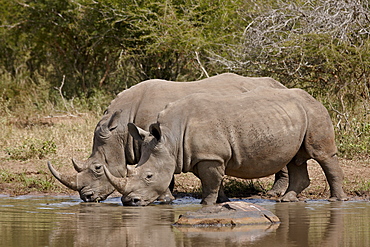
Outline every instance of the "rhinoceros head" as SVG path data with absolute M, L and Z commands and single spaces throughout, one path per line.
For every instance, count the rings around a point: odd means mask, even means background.
M 73 159 L 72 162 L 77 174 L 70 176 L 65 175 L 60 173 L 48 162 L 49 169 L 54 176 L 56 178 L 64 185 L 73 190 L 78 191 L 82 200 L 86 202 L 101 201 L 106 199 L 114 190 L 114 188 L 108 180 L 104 172 L 103 167 L 104 166 L 110 167 L 110 171 L 116 176 L 123 177 L 126 175 L 126 162 L 123 144 L 124 146 L 122 134 L 125 130 L 127 134 L 126 126 L 121 126 L 119 121 L 120 116 L 119 111 L 111 115 L 105 115 L 96 127 L 94 135 L 94 142 L 91 156 L 89 157 L 87 161 L 80 163 Z
M 110 171 L 110 168 L 104 167 L 104 170 L 109 180 L 112 184 L 122 195 L 122 202 L 124 205 L 137 206 L 144 206 L 149 204 L 155 200 L 166 191 L 170 183 L 174 173 L 176 164 L 176 160 L 172 151 L 173 147 L 168 140 L 165 135 L 162 134 L 159 124 L 152 124 L 150 127 L 150 132 L 143 130 L 129 122 L 128 127 L 129 133 L 137 140 L 141 142 L 141 157 L 139 163 L 135 166 L 127 166 L 127 176 L 123 178 L 118 178 L 112 175 Z

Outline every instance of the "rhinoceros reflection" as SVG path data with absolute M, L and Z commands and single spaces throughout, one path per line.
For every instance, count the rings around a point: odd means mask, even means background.
M 195 246 L 210 246 L 213 242 L 218 246 L 243 246 L 247 243 L 256 242 L 257 244 L 259 240 L 264 238 L 269 233 L 274 232 L 278 228 L 278 224 L 264 225 L 266 224 L 261 224 L 257 225 L 248 225 L 232 227 L 177 227 L 174 231 L 182 234 L 183 235 L 181 239 L 188 243 L 193 243 L 189 246 L 197 245 Z
M 274 225 L 215 228 L 194 228 L 172 227 L 172 223 L 176 221 L 179 215 L 189 210 L 193 210 L 201 205 L 193 205 L 193 209 L 168 205 L 159 205 L 144 207 L 122 207 L 117 204 L 111 204 L 107 203 L 97 204 L 92 203 L 76 205 L 75 214 L 66 216 L 63 221 L 55 226 L 50 235 L 50 245 L 55 246 L 185 246 L 210 246 L 214 244 L 218 246 L 264 246 L 324 246 L 328 243 L 332 246 L 341 246 L 344 230 L 344 217 L 342 211 L 338 209 L 343 202 L 325 204 L 322 210 L 311 210 L 317 206 L 302 202 L 293 204 L 278 203 L 270 208 L 281 220 L 281 225 Z
M 124 246 L 163 246 L 163 242 L 168 246 L 176 246 L 174 236 L 171 232 L 171 223 L 174 217 L 174 211 L 161 207 L 149 207 L 144 210 L 128 208 L 122 210 L 122 206 L 105 204 L 85 203 L 76 206 L 76 214 L 68 217 L 69 219 L 58 225 L 50 236 L 50 241 L 53 246 Z

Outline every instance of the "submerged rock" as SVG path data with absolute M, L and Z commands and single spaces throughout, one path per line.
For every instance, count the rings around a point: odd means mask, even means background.
M 185 214 L 180 216 L 178 220 L 174 225 L 177 226 L 185 225 L 208 226 L 240 226 L 244 225 L 267 224 L 271 224 L 280 223 L 279 218 L 271 212 L 258 205 L 241 201 L 236 201 L 234 202 L 228 202 L 210 206 L 205 206 L 198 210 L 193 212 L 188 212 Z

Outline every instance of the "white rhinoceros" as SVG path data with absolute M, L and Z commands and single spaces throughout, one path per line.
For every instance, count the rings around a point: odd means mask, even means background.
M 133 123 L 128 124 L 130 134 L 136 139 L 142 142 L 142 155 L 136 167 L 128 169 L 128 175 L 124 178 L 117 178 L 110 173 L 108 168 L 104 167 L 107 177 L 118 191 L 123 194 L 122 201 L 124 205 L 148 205 L 166 190 L 174 174 L 185 172 L 193 172 L 202 182 L 202 204 L 214 204 L 224 175 L 248 179 L 265 177 L 275 173 L 287 165 L 289 176 L 289 185 L 281 201 L 297 201 L 297 195 L 310 184 L 306 161 L 311 158 L 317 160 L 324 171 L 330 186 L 331 200 L 344 200 L 346 196 L 342 188 L 343 173 L 338 163 L 333 126 L 329 115 L 325 107 L 304 91 L 299 89 L 283 89 L 259 88 L 249 92 L 232 96 L 218 96 L 207 94 L 194 94 L 170 104 L 158 114 L 157 122 L 151 125 L 148 132 L 137 127 Z
M 230 73 L 226 73 L 198 81 L 190 82 L 176 82 L 161 80 L 150 80 L 142 82 L 122 92 L 113 100 L 95 129 L 92 153 L 88 160 L 82 164 L 72 160 L 75 168 L 78 173 L 72 176 L 61 174 L 49 163 L 49 168 L 52 173 L 61 183 L 74 190 L 78 191 L 82 200 L 87 201 L 100 201 L 104 200 L 114 191 L 114 187 L 110 184 L 105 175 L 103 169 L 103 165 L 108 166 L 111 172 L 116 176 L 124 177 L 126 174 L 126 164 L 136 164 L 140 157 L 140 145 L 132 139 L 127 130 L 127 123 L 132 122 L 142 128 L 148 128 L 150 124 L 156 121 L 157 114 L 169 103 L 177 100 L 194 93 L 203 93 L 221 95 L 234 95 L 249 91 L 260 86 L 283 89 L 287 88 L 272 78 L 262 77 L 258 78 L 252 77 L 245 77 Z M 279 175 L 283 177 L 272 190 L 278 193 L 287 183 L 287 179 L 283 172 Z M 163 197 L 165 201 L 172 196 L 168 190 Z

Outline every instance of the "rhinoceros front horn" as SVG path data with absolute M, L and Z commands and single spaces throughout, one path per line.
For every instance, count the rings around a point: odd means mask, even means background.
M 49 161 L 47 163 L 50 171 L 57 180 L 59 181 L 64 185 L 71 189 L 76 191 L 78 190 L 77 183 L 77 177 L 75 176 L 69 176 L 61 174 L 55 169 Z
M 127 182 L 127 178 L 126 177 L 122 178 L 115 177 L 104 164 L 103 169 L 104 167 L 104 171 L 109 181 L 113 186 L 116 190 L 122 194 L 125 194 L 125 190 Z

